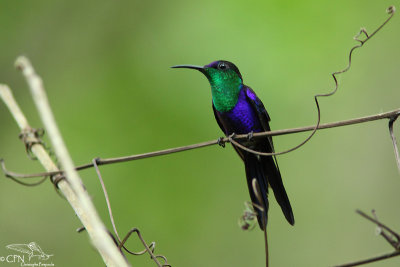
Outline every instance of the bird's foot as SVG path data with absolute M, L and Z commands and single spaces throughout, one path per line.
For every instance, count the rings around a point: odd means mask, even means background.
M 225 144 L 224 137 L 219 137 L 217 143 L 218 145 L 224 148 L 225 148 Z
M 101 160 L 100 157 L 97 157 L 92 160 L 98 165 L 100 160 Z
M 252 131 L 248 133 L 247 136 L 248 141 L 251 141 L 253 139 L 254 133 L 253 131 Z

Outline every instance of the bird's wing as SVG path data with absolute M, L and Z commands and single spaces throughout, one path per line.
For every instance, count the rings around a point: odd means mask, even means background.
M 269 114 L 267 112 L 262 102 L 251 88 L 247 86 L 245 86 L 246 91 L 246 96 L 249 101 L 257 111 L 258 114 L 260 118 L 260 120 L 264 128 L 264 130 L 270 130 L 269 124 L 268 123 L 270 120 Z
M 215 110 L 214 104 L 212 104 L 213 112 L 216 120 L 220 128 L 224 133 L 226 136 L 227 134 L 227 130 L 226 130 L 221 122 L 216 109 Z M 236 151 L 238 154 L 242 159 L 243 161 L 244 157 L 243 152 L 238 148 L 235 146 L 232 147 L 236 150 Z
M 253 90 L 250 87 L 246 86 L 245 90 L 247 99 L 251 104 L 254 110 L 258 116 L 260 122 L 264 130 L 265 131 L 269 131 L 271 130 L 269 124 L 270 118 L 262 102 L 257 96 Z M 271 147 L 271 151 L 269 152 L 273 152 L 274 150 L 272 139 L 269 135 L 268 138 L 269 144 Z
M 277 161 L 275 156 L 271 157 L 263 157 L 261 159 L 265 166 L 264 171 L 267 175 L 269 184 L 273 190 L 275 197 L 281 208 L 288 222 L 292 225 L 294 224 L 294 218 L 291 206 L 286 192 L 283 184 Z M 246 87 L 246 95 L 248 100 L 251 104 L 254 110 L 257 114 L 264 131 L 270 131 L 270 127 L 269 124 L 270 118 L 263 104 L 250 87 Z M 268 136 L 268 142 L 262 143 L 267 146 L 265 152 L 274 152 L 274 148 L 271 136 Z

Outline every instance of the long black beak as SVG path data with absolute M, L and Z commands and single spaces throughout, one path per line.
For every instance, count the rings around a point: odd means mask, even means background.
M 204 67 L 200 66 L 192 65 L 177 65 L 175 66 L 170 67 L 173 68 L 183 68 L 194 69 L 199 71 L 203 73 L 204 71 Z

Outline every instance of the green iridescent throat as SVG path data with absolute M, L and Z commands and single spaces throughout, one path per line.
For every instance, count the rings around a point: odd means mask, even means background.
M 210 83 L 212 91 L 212 97 L 213 103 L 216 109 L 220 112 L 225 112 L 231 110 L 236 104 L 238 100 L 240 90 L 242 86 L 242 81 L 238 74 L 234 71 L 230 69 L 226 70 L 220 70 L 212 68 L 205 69 L 205 73 Z

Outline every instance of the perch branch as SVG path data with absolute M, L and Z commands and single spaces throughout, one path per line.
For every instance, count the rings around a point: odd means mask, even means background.
M 61 179 L 58 184 L 60 190 L 73 208 L 75 212 L 81 220 L 86 229 L 87 229 L 93 243 L 103 258 L 104 262 L 109 266 L 129 266 L 118 249 L 113 242 L 105 228 L 102 224 L 92 204 L 92 208 L 88 208 L 88 205 L 82 205 L 82 198 L 77 196 L 75 191 L 65 179 Z M 36 156 L 45 169 L 50 172 L 59 172 L 58 167 L 54 163 L 44 147 L 35 136 L 33 131 L 21 110 L 13 97 L 9 88 L 5 85 L 0 85 L 0 96 L 9 109 L 22 132 L 26 134 L 28 141 L 32 142 L 33 144 L 31 148 L 32 153 Z
M 229 142 L 229 137 L 225 137 L 217 140 L 212 140 L 200 143 L 150 152 L 146 153 L 114 158 L 108 158 L 104 159 L 98 158 L 96 160 L 97 165 L 105 165 L 110 164 L 130 161 L 160 156 L 205 147 L 222 143 Z M 400 108 L 392 111 L 346 120 L 322 124 L 319 125 L 318 130 L 345 126 L 385 119 L 390 119 L 399 115 L 400 115 Z M 316 127 L 315 126 L 310 126 L 286 129 L 265 132 L 255 133 L 253 134 L 253 138 L 262 138 L 266 136 L 275 136 L 299 133 L 304 132 L 311 131 Z M 13 172 L 6 169 L 4 162 L 0 162 L 4 172 L 7 177 L 20 178 L 31 178 L 52 175 L 61 173 L 64 171 L 47 172 L 31 174 L 22 174 Z M 93 162 L 86 164 L 75 167 L 78 171 L 93 167 Z M 242 134 L 232 137 L 236 140 L 242 140 L 248 138 L 249 134 Z

